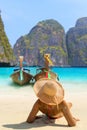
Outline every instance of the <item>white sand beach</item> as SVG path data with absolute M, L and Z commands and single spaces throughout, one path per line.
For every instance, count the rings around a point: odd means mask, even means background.
M 30 129 L 35 130 L 44 130 L 48 129 L 53 130 L 67 130 L 65 129 L 72 130 L 86 130 L 87 128 L 87 108 L 87 89 L 78 89 L 78 91 L 72 90 L 67 88 L 65 91 L 65 100 L 67 100 L 67 102 L 72 102 L 73 106 L 72 105 L 71 111 L 74 117 L 81 119 L 78 121 L 76 126 L 74 127 L 68 127 L 67 123 L 64 117 L 59 119 L 57 119 L 55 123 L 48 122 L 47 124 L 46 120 L 47 120 L 45 116 L 40 113 L 38 113 L 38 115 L 42 115 L 42 118 L 35 120 L 35 122 L 30 124 L 31 123 L 26 123 L 26 120 L 33 105 L 36 100 L 37 99 L 32 87 L 26 86 L 27 87 L 22 87 L 18 89 L 12 88 L 11 87 L 8 89 L 7 90 L 3 89 L 0 92 L 0 130 L 26 130 Z

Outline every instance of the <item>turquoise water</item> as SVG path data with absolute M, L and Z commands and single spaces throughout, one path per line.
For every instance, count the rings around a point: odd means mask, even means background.
M 79 86 L 78 84 L 80 84 L 80 87 L 83 86 L 85 86 L 86 88 L 87 82 L 87 68 L 63 68 L 53 67 L 51 70 L 57 74 L 59 78 L 59 80 L 65 87 L 68 86 L 76 86 L 76 83 L 79 88 Z M 5 88 L 11 86 L 9 87 L 13 87 L 14 85 L 11 78 L 10 79 L 10 75 L 14 72 L 13 69 L 14 71 L 14 67 L 9 67 L 11 68 L 0 68 L 0 88 L 4 87 Z M 36 71 L 37 67 L 29 67 L 31 74 L 35 75 L 36 73 Z M 72 85 L 69 85 L 70 84 Z M 86 85 L 83 85 L 84 84 Z
M 75 82 L 87 82 L 87 68 L 53 68 L 53 71 L 57 73 L 59 75 L 59 79 L 62 81 Z

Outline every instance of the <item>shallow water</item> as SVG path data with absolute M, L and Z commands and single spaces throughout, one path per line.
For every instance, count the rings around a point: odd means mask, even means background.
M 59 78 L 59 82 L 63 85 L 64 88 L 69 90 L 72 91 L 78 91 L 80 89 L 82 91 L 87 90 L 87 68 L 62 68 L 54 67 L 50 69 L 57 74 Z M 14 68 L 15 67 L 8 67 L 6 68 L 0 68 L 0 90 L 8 91 L 10 90 L 14 91 L 16 88 L 16 90 L 20 88 L 22 89 L 24 88 L 22 88 L 18 85 L 14 84 L 10 76 L 14 71 L 13 72 Z M 37 73 L 36 72 L 37 67 L 29 67 L 30 71 L 30 72 L 33 76 Z M 24 89 L 27 90 L 27 87 L 31 87 L 33 85 L 29 85 L 30 84 L 22 86 L 26 88 Z

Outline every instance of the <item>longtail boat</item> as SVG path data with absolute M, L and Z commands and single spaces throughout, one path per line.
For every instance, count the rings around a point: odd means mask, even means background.
M 45 54 L 44 57 L 45 63 L 45 67 L 39 68 L 38 68 L 35 76 L 34 77 L 35 81 L 39 80 L 40 79 L 47 78 L 57 80 L 55 81 L 59 80 L 58 75 L 50 70 L 49 65 L 53 66 L 52 60 L 50 58 L 50 54 Z
M 28 84 L 30 81 L 30 79 L 31 81 L 33 77 L 30 73 L 30 70 L 28 69 L 23 68 L 23 56 L 19 56 L 19 62 L 20 64 L 19 69 L 14 69 L 14 73 L 10 75 L 12 76 L 11 77 L 14 83 L 16 83 L 20 85 Z

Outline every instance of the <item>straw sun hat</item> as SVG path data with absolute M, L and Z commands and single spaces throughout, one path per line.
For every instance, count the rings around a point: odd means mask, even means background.
M 38 80 L 34 85 L 34 90 L 38 98 L 44 103 L 50 105 L 56 105 L 62 102 L 62 101 L 64 97 L 64 91 L 62 85 L 58 82 L 51 79 L 41 79 L 43 80 Z

